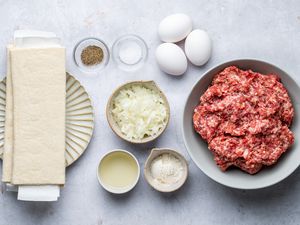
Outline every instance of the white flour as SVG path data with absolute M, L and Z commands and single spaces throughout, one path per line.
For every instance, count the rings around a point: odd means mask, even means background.
M 164 184 L 171 184 L 175 183 L 179 181 L 183 174 L 183 170 L 184 168 L 181 161 L 176 157 L 173 155 L 168 153 L 164 153 L 156 158 L 152 161 L 150 169 L 152 177 L 157 181 Z

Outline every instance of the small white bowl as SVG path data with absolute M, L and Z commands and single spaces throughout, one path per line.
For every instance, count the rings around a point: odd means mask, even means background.
M 131 153 L 127 151 L 119 149 L 115 149 L 117 150 L 113 150 L 105 154 L 101 159 L 98 165 L 97 170 L 97 177 L 100 184 L 105 190 L 111 193 L 116 194 L 123 194 L 128 192 L 133 189 L 136 185 L 139 179 L 140 175 L 140 167 L 138 161 L 135 156 Z M 100 173 L 101 167 L 101 163 L 110 156 L 114 154 L 119 154 L 122 153 L 130 157 L 135 162 L 137 170 L 136 173 L 137 173 L 136 176 L 135 180 L 130 184 L 126 186 L 122 187 L 115 187 L 111 185 L 105 183 L 102 178 Z M 119 175 L 122 176 L 122 174 Z
M 178 152 L 174 150 L 166 148 L 156 148 L 152 149 L 150 154 L 145 163 L 144 170 L 144 175 L 148 184 L 154 188 L 155 190 L 166 193 L 175 191 L 182 187 L 186 180 L 187 180 L 188 174 L 188 165 L 186 159 Z M 158 157 L 162 155 L 163 154 L 170 154 L 174 156 L 178 159 L 179 159 L 183 167 L 183 172 L 181 178 L 175 183 L 169 184 L 165 184 L 157 182 L 151 173 L 151 165 L 153 161 L 154 160 Z

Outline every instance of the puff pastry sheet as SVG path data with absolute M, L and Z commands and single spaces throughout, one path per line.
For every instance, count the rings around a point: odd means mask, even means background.
M 35 185 L 52 184 L 63 185 L 65 182 L 65 102 L 66 89 L 65 48 L 26 48 L 26 49 L 10 47 L 8 56 L 7 93 L 5 135 L 3 181 L 16 185 Z

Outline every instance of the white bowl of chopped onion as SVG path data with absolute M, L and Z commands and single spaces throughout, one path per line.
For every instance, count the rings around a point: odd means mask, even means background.
M 166 97 L 154 81 L 134 81 L 123 84 L 115 90 L 109 99 L 106 109 L 106 114 L 108 122 L 112 130 L 122 139 L 132 143 L 146 143 L 152 141 L 160 136 L 164 131 L 169 123 L 170 109 L 168 101 Z

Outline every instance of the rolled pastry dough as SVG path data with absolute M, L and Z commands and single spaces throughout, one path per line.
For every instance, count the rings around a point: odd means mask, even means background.
M 65 61 L 65 48 L 36 48 L 32 49 L 10 48 L 10 57 L 11 61 L 10 65 L 13 97 L 13 149 L 11 183 L 15 185 L 31 185 L 54 184 L 63 185 L 65 182 L 65 104 L 66 84 Z
M 6 91 L 6 103 L 5 124 L 4 143 L 3 164 L 3 170 L 2 181 L 6 183 L 10 183 L 11 181 L 12 172 L 13 142 L 13 99 L 11 75 L 10 66 L 10 49 L 13 47 L 8 45 L 7 50 L 7 70 Z

